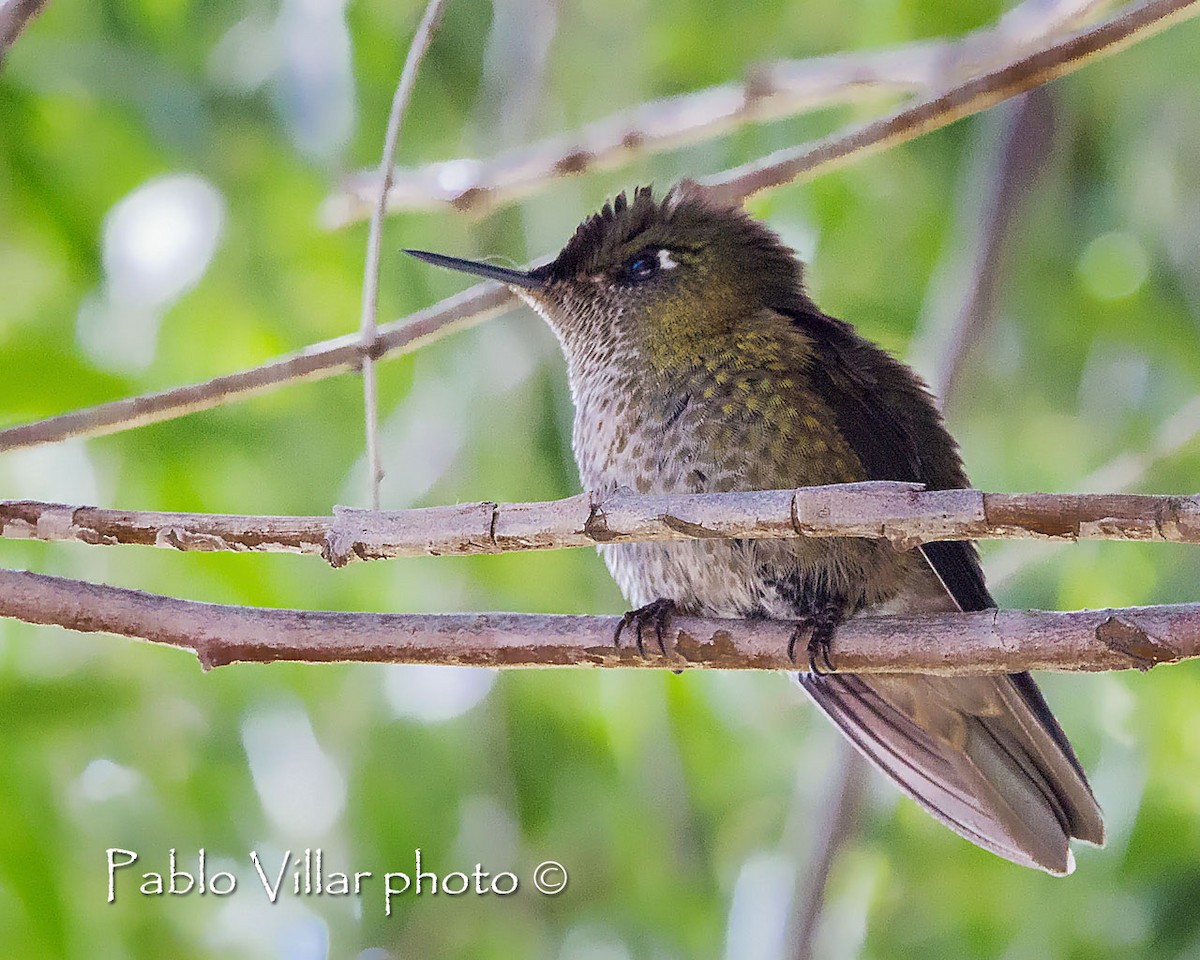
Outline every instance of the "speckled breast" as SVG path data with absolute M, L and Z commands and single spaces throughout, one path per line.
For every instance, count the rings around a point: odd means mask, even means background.
M 743 354 L 730 363 L 711 362 L 680 375 L 663 377 L 639 365 L 617 363 L 570 377 L 576 409 L 572 441 L 584 488 L 604 495 L 624 486 L 638 493 L 690 493 L 782 488 L 862 479 L 862 466 L 833 425 L 833 415 L 787 371 L 750 363 Z M 882 541 L 814 539 L 808 540 L 702 540 L 683 542 L 609 545 L 598 548 L 629 603 L 638 607 L 660 597 L 674 600 L 683 612 L 726 617 L 761 615 L 786 618 L 802 615 L 808 586 L 832 586 L 855 607 L 888 599 L 884 585 L 898 583 L 911 563 Z M 864 594 L 866 583 L 874 584 L 875 595 Z

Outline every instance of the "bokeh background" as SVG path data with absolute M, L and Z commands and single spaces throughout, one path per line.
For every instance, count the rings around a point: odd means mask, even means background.
M 0 621 L 0 940 L 11 957 L 448 958 L 783 958 L 842 760 L 836 736 L 781 676 L 556 670 L 517 672 L 353 665 L 231 666 L 205 675 L 184 652 Z M 54 3 L 12 50 L 0 79 L 0 427 L 239 369 L 356 328 L 366 227 L 324 230 L 317 211 L 347 171 L 377 162 L 389 100 L 421 8 L 411 0 Z M 979 333 L 945 399 L 975 485 L 994 490 L 1195 492 L 1200 463 L 1200 24 L 1192 22 L 1051 85 L 1020 112 L 1006 106 L 752 204 L 808 259 L 814 298 L 937 379 L 966 297 L 986 269 Z M 1009 865 L 952 836 L 871 773 L 861 818 L 833 866 L 814 950 L 817 957 L 1200 957 L 1200 669 L 1191 664 L 1140 674 L 1045 676 L 1042 684 L 1089 770 L 1110 825 L 1108 849 L 1078 851 L 1078 873 L 1062 881 Z M 418 83 L 399 151 L 402 164 L 491 154 L 652 98 L 740 78 L 751 63 L 959 34 L 995 21 L 1005 4 L 881 0 L 853 5 L 801 2 L 452 0 Z M 143 509 L 306 515 L 366 502 L 360 379 L 346 375 L 140 430 L 0 455 L 0 496 Z M 386 508 L 482 499 L 543 500 L 577 493 L 564 372 L 552 336 L 524 309 L 379 367 Z M 222 603 L 381 611 L 621 612 L 624 603 L 592 551 L 368 563 L 334 571 L 315 559 L 0 541 L 0 564 Z M 711 173 L 879 112 L 883 98 L 756 127 L 607 173 L 567 180 L 481 220 L 443 213 L 395 216 L 386 223 L 381 318 L 401 317 L 461 288 L 463 279 L 402 257 L 405 245 L 522 260 L 555 251 L 585 214 L 618 188 Z M 1001 605 L 1067 608 L 1199 600 L 1200 551 L 1192 546 L 1100 543 L 1075 546 L 983 545 Z M 326 871 L 411 870 L 416 847 L 427 869 L 514 871 L 523 882 L 515 896 L 401 897 L 385 918 L 378 878 L 362 897 L 264 897 L 248 860 L 322 847 Z M 234 896 L 138 896 L 134 871 L 165 871 L 170 847 L 191 870 L 199 848 L 241 882 Z M 977 257 L 1001 181 L 1011 209 L 999 258 Z M 529 871 L 546 858 L 566 865 L 571 883 L 557 898 L 535 893 Z M 142 854 L 107 905 L 104 849 L 112 846 Z

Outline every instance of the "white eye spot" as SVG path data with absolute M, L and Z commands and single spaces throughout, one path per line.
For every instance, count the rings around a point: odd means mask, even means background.
M 667 270 L 676 268 L 679 264 L 672 257 L 670 251 L 666 249 L 659 249 L 657 252 L 658 260 L 660 269 Z

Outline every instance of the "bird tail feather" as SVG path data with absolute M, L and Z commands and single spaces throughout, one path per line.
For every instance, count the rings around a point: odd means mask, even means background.
M 1075 868 L 1068 841 L 1073 837 L 1101 846 L 1105 836 L 1101 813 L 1077 759 L 1068 744 L 1028 675 L 961 677 L 922 675 L 799 675 L 799 683 L 864 756 L 935 817 L 972 842 L 1016 863 L 1064 876 Z

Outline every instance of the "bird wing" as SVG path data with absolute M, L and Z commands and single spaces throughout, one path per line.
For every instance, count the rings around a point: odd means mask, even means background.
M 1104 830 L 1100 812 L 1074 751 L 1028 672 L 996 677 L 800 675 L 800 684 L 852 742 L 876 766 L 933 815 L 971 841 L 1014 862 L 1061 874 L 1073 869 L 1069 837 L 1103 844 Z M 969 487 L 955 447 L 925 386 L 905 367 L 882 350 L 859 337 L 847 323 L 820 314 L 789 315 L 813 340 L 813 354 L 805 380 L 833 412 L 840 432 L 860 460 L 869 479 L 921 482 L 931 489 Z M 973 543 L 939 542 L 922 545 L 921 552 L 959 610 L 994 608 Z

